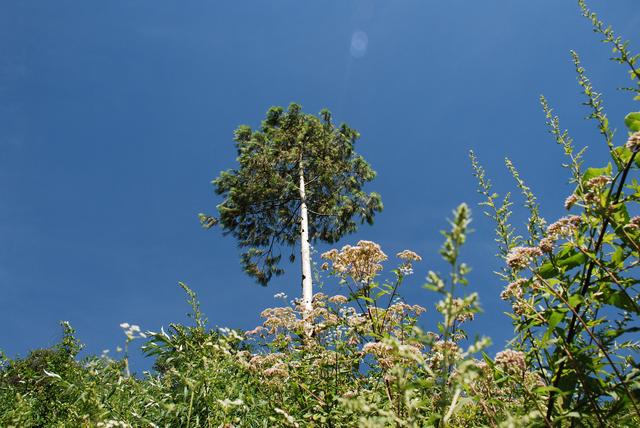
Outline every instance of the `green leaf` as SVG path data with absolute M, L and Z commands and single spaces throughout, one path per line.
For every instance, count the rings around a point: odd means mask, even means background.
M 633 112 L 628 114 L 625 118 L 625 124 L 630 131 L 632 132 L 636 132 L 640 131 L 640 112 Z
M 627 164 L 632 155 L 632 153 L 627 147 L 623 145 L 614 148 L 615 158 L 617 166 L 621 169 Z M 638 158 L 636 155 L 635 162 L 638 163 Z
M 545 262 L 539 269 L 537 273 L 543 278 L 546 279 L 554 277 L 558 272 L 558 271 L 555 267 L 551 262 Z
M 583 264 L 586 260 L 586 256 L 581 252 L 577 252 L 574 254 L 568 254 L 567 256 L 557 260 L 556 264 L 560 267 L 566 268 L 567 271 L 575 267 Z
M 637 312 L 636 306 L 634 302 L 629 298 L 628 294 L 624 293 L 621 291 L 614 291 L 607 296 L 606 303 L 617 307 L 621 309 L 626 310 L 633 312 Z
M 566 271 L 583 264 L 586 260 L 586 256 L 582 253 L 575 250 L 571 250 L 567 251 L 563 251 L 559 253 L 555 261 L 555 266 L 550 262 L 545 263 L 539 268 L 538 273 L 542 278 L 547 279 L 555 276 L 559 273 L 556 267 L 564 268 L 563 271 Z
M 564 318 L 565 314 L 558 310 L 551 312 L 547 320 L 549 327 L 545 333 L 543 340 L 546 341 L 550 338 L 552 333 L 555 328 Z
M 571 295 L 568 300 L 570 307 L 576 308 L 578 305 L 582 303 L 584 299 L 582 295 L 576 293 Z
M 552 329 L 554 328 L 564 319 L 565 313 L 564 313 L 560 311 L 553 311 L 549 317 L 548 320 L 549 328 Z

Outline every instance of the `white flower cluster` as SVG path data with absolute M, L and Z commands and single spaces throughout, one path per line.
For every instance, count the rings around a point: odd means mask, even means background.
M 140 327 L 137 325 L 129 325 L 131 324 L 124 322 L 126 323 L 121 323 L 120 326 L 124 331 L 125 335 L 126 335 L 128 340 L 133 340 L 137 338 L 145 338 L 147 337 L 145 333 L 141 331 Z

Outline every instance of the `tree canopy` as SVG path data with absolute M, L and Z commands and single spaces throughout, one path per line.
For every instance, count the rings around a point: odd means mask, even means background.
M 304 201 L 309 211 L 309 243 L 320 240 L 332 244 L 346 234 L 355 231 L 359 223 L 372 223 L 375 213 L 382 210 L 381 197 L 375 192 L 367 193 L 362 188 L 377 175 L 363 157 L 355 152 L 354 145 L 361 135 L 345 123 L 335 127 L 329 110 L 322 110 L 318 116 L 302 113 L 300 105 L 293 103 L 286 110 L 281 107 L 270 107 L 259 129 L 253 130 L 247 125 L 238 126 L 234 134 L 238 155 L 236 168 L 224 171 L 213 181 L 217 194 L 224 196 L 224 201 L 218 205 L 219 221 L 225 232 L 236 237 L 241 247 L 246 249 L 241 258 L 244 270 L 262 285 L 267 285 L 271 278 L 284 272 L 280 264 L 284 248 L 295 246 L 300 237 L 300 209 Z M 304 174 L 306 193 L 303 201 L 301 197 L 299 177 Z M 204 226 L 212 225 L 212 217 L 202 216 Z M 295 260 L 293 248 L 288 258 Z

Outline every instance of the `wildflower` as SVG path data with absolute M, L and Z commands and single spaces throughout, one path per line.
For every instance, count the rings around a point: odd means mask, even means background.
M 553 252 L 553 250 L 554 242 L 552 238 L 546 237 L 541 240 L 538 247 L 543 253 L 549 254 Z
M 119 326 L 125 330 L 124 332 L 127 337 L 127 340 L 133 340 L 137 338 L 146 338 L 146 334 L 142 332 L 141 331 L 140 327 L 137 325 L 131 325 L 128 323 L 121 323 Z
M 505 371 L 514 374 L 520 374 L 524 373 L 526 368 L 525 355 L 522 351 L 516 351 L 508 349 L 497 353 L 495 359 L 495 363 Z
M 132 426 L 131 425 L 123 421 L 113 420 L 109 420 L 102 422 L 98 422 L 96 426 L 100 428 L 129 428 Z
M 440 367 L 445 360 L 445 353 L 449 362 L 450 364 L 461 356 L 461 352 L 459 346 L 455 342 L 451 341 L 447 341 L 439 340 L 433 344 L 431 351 L 430 364 L 432 368 Z
M 280 414 L 286 419 L 289 424 L 295 428 L 299 428 L 299 424 L 295 422 L 295 418 L 287 413 L 287 412 L 279 408 L 274 408 L 274 411 L 279 414 Z
M 392 356 L 393 349 L 390 345 L 382 342 L 368 342 L 362 347 L 362 352 L 366 354 L 371 354 L 375 356 L 378 362 L 382 368 L 390 368 L 393 364 L 393 354 Z
M 532 260 L 536 257 L 542 256 L 542 251 L 537 247 L 514 247 L 507 255 L 506 259 L 506 263 L 513 269 L 520 270 L 526 268 Z
M 589 205 L 598 204 L 600 201 L 600 199 L 597 193 L 598 192 L 590 191 L 585 194 L 583 198 L 585 203 Z
M 632 217 L 627 225 L 625 225 L 625 228 L 631 229 L 635 230 L 640 229 L 640 216 L 635 216 L 633 217 Z
M 248 336 L 257 334 L 261 332 L 264 328 L 261 326 L 257 326 L 257 327 L 251 330 L 245 332 L 247 333 L 244 333 Z
M 346 392 L 341 396 L 346 399 L 351 399 L 357 397 L 357 392 L 352 390 L 350 390 Z
M 423 307 L 419 305 L 415 304 L 416 305 L 411 306 L 411 311 L 415 313 L 416 315 L 420 315 L 425 312 L 426 312 L 426 308 Z
M 576 215 L 572 216 L 566 217 L 561 218 L 547 227 L 547 236 L 553 239 L 565 238 L 573 235 L 577 231 L 577 227 L 582 223 L 582 217 Z
M 528 372 L 527 372 L 524 379 L 524 383 L 527 389 L 532 390 L 538 388 L 545 387 L 546 385 L 544 381 L 540 375 L 536 373 Z
M 595 177 L 588 180 L 585 184 L 587 188 L 593 188 L 598 189 L 602 188 L 610 183 L 613 180 L 608 176 L 604 175 L 600 175 L 600 176 Z
M 423 258 L 414 252 L 409 250 L 404 250 L 401 252 L 397 253 L 397 257 L 403 260 L 408 261 L 421 261 L 422 259 Z
M 526 302 L 526 301 L 519 299 L 521 300 L 517 300 L 512 303 L 512 311 L 515 315 L 520 316 L 524 315 L 529 311 L 529 307 Z
M 463 322 L 474 319 L 474 313 L 469 310 L 469 303 L 460 298 L 453 298 L 450 303 L 446 300 L 442 300 L 437 304 L 437 308 L 440 312 L 444 314 L 448 313 L 449 308 L 451 312 L 450 315 L 458 321 Z
M 278 364 L 274 366 L 263 371 L 263 375 L 267 377 L 284 378 L 288 377 L 288 372 L 285 367 L 281 364 Z
M 223 400 L 217 399 L 218 403 L 224 408 L 227 408 L 233 406 L 240 406 L 244 404 L 243 400 L 239 399 L 233 400 L 234 401 L 227 399 Z
M 572 194 L 565 199 L 564 207 L 568 210 L 572 208 L 574 204 L 578 201 L 578 196 L 574 194 Z
M 333 249 L 322 254 L 321 257 L 332 262 L 334 270 L 339 274 L 345 276 L 349 276 L 359 283 L 366 284 L 372 280 L 382 268 L 381 262 L 387 260 L 387 256 L 381 249 L 379 245 L 373 242 L 361 240 L 356 246 L 345 245 L 340 252 Z
M 486 375 L 486 374 L 490 373 L 491 368 L 490 367 L 484 360 L 474 360 L 473 362 L 473 366 L 474 366 L 481 372 Z
M 399 269 L 402 275 L 407 276 L 413 274 L 413 269 L 412 262 L 417 261 L 421 261 L 422 257 L 412 251 L 408 250 L 404 250 L 396 254 L 397 257 L 404 261 L 400 266 Z
M 502 300 L 507 300 L 511 298 L 520 299 L 522 298 L 524 293 L 523 290 L 523 285 L 527 283 L 527 280 L 523 278 L 520 278 L 515 281 L 507 285 L 503 291 L 500 296 Z
M 356 314 L 349 316 L 347 319 L 347 323 L 350 327 L 355 328 L 365 325 L 369 320 L 368 319 L 365 315 L 361 314 Z
M 640 150 L 640 131 L 638 131 L 631 135 L 628 140 L 626 144 L 626 148 L 633 152 L 639 152 Z
M 336 295 L 329 298 L 329 302 L 337 304 L 343 304 L 347 303 L 348 299 L 345 296 L 341 295 Z
M 292 307 L 283 307 L 281 308 L 270 308 L 266 309 L 261 313 L 261 317 L 265 319 L 263 326 L 267 329 L 269 334 L 275 334 L 278 329 L 292 330 L 296 327 L 297 318 Z
M 411 265 L 406 264 L 402 264 L 399 268 L 399 271 L 405 276 L 411 275 L 415 272 L 414 271 Z

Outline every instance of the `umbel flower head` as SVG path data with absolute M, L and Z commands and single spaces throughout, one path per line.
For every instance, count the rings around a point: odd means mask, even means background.
M 408 250 L 404 250 L 401 252 L 397 253 L 397 257 L 404 261 L 403 262 L 399 269 L 403 275 L 409 275 L 413 273 L 413 269 L 412 262 L 417 261 L 421 261 L 422 257 L 412 251 Z
M 361 240 L 354 246 L 346 245 L 338 252 L 335 248 L 322 254 L 321 257 L 332 262 L 334 271 L 340 275 L 346 277 L 350 277 L 359 284 L 368 284 L 383 268 L 380 263 L 384 261 L 388 258 L 377 243 L 370 241 Z
M 573 216 L 563 217 L 555 222 L 548 226 L 547 231 L 547 236 L 553 239 L 557 239 L 570 237 L 576 232 L 578 227 L 582 224 L 582 217 L 575 215 Z
M 525 372 L 526 368 L 525 354 L 523 352 L 507 349 L 497 353 L 495 360 L 496 365 L 502 368 L 506 372 L 514 374 L 521 374 Z

